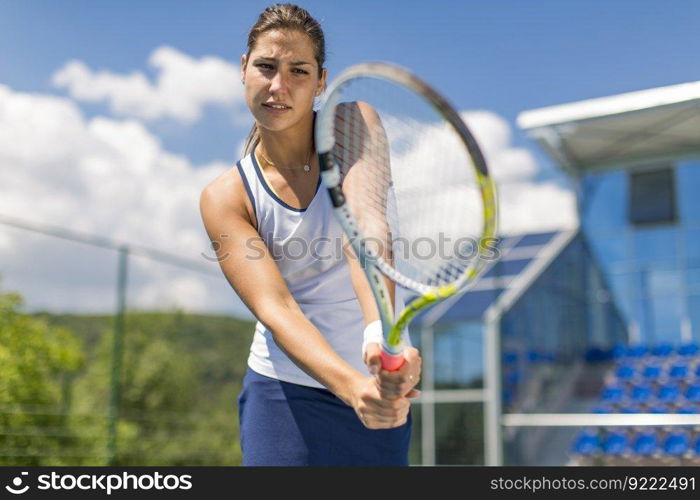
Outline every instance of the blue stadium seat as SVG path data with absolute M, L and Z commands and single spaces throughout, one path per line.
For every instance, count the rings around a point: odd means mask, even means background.
M 616 368 L 615 372 L 615 376 L 619 379 L 624 381 L 631 380 L 634 376 L 636 371 L 634 365 L 628 364 L 621 364 Z
M 688 343 L 680 346 L 677 351 L 679 355 L 684 356 L 693 356 L 697 355 L 700 351 L 700 346 L 695 343 Z
M 623 359 L 626 355 L 626 348 L 624 344 L 617 344 L 612 347 L 610 354 L 612 359 L 617 360 Z
M 672 354 L 673 350 L 673 346 L 669 343 L 662 343 L 653 347 L 651 351 L 652 355 L 662 357 L 667 357 Z
M 517 351 L 508 351 L 503 353 L 503 361 L 505 365 L 512 364 L 516 363 L 518 359 L 518 355 Z
M 676 413 L 683 414 L 694 414 L 698 413 L 698 407 L 694 405 L 685 403 L 676 410 Z
M 592 413 L 601 414 L 610 414 L 615 412 L 613 408 L 611 406 L 607 405 L 600 405 L 593 407 L 591 411 Z
M 686 388 L 685 395 L 686 400 L 696 403 L 700 402 L 700 384 L 696 383 L 692 383 Z
M 694 452 L 696 456 L 700 456 L 700 434 L 696 439 L 693 448 Z
M 648 350 L 644 344 L 639 344 L 633 345 L 628 346 L 625 352 L 625 356 L 632 358 L 640 358 L 647 354 Z
M 690 449 L 690 439 L 687 432 L 677 431 L 675 432 L 669 433 L 664 441 L 663 448 L 665 454 L 676 456 L 682 456 Z
M 603 403 L 612 404 L 616 403 L 622 400 L 624 396 L 624 390 L 622 386 L 616 385 L 612 385 L 604 388 L 600 398 Z
M 658 387 L 657 398 L 660 401 L 668 403 L 674 403 L 678 401 L 680 397 L 680 391 L 678 385 L 674 384 L 665 384 Z
M 503 404 L 507 407 L 512 403 L 514 399 L 514 395 L 513 391 L 507 389 L 502 391 Z
M 504 381 L 506 385 L 512 385 L 510 386 L 517 385 L 522 379 L 522 372 L 517 370 L 509 371 L 504 375 Z
M 637 435 L 637 436 L 633 443 L 633 452 L 638 455 L 650 456 L 659 450 L 659 439 L 655 432 L 644 432 Z
M 653 396 L 653 391 L 651 385 L 637 385 L 632 387 L 631 394 L 631 399 L 638 403 L 645 403 L 651 400 Z
M 578 455 L 589 456 L 597 453 L 600 449 L 600 441 L 596 430 L 588 430 L 580 433 L 575 439 L 572 448 L 573 453 Z
M 608 455 L 620 455 L 629 449 L 629 441 L 625 433 L 617 431 L 606 434 L 602 447 L 604 453 Z
M 661 377 L 662 371 L 662 366 L 655 363 L 644 366 L 642 373 L 643 378 L 650 382 L 657 381 Z
M 675 363 L 668 369 L 668 376 L 672 379 L 677 380 L 681 380 L 687 378 L 689 371 L 689 366 L 685 363 Z
M 591 362 L 596 362 L 605 361 L 611 358 L 612 353 L 611 350 L 600 347 L 595 346 L 590 348 L 586 352 L 585 357 L 586 361 Z

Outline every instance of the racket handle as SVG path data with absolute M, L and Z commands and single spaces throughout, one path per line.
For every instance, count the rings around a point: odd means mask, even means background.
M 381 359 L 382 369 L 389 371 L 397 371 L 403 364 L 405 360 L 403 353 L 397 355 L 393 355 L 388 353 L 383 349 L 381 351 Z

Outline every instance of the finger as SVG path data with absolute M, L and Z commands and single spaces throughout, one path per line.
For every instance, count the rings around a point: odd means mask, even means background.
M 407 386 L 405 388 L 403 385 L 399 384 L 400 385 L 382 386 L 379 387 L 379 392 L 382 399 L 395 399 L 401 396 L 405 393 L 411 388 Z
M 376 384 L 376 386 L 383 397 L 399 394 L 397 395 L 403 395 L 416 386 L 418 382 L 418 379 L 412 375 L 408 375 L 405 380 L 397 381 L 389 381 L 380 377 Z
M 381 413 L 385 415 L 389 415 L 398 411 L 404 410 L 410 406 L 410 402 L 405 398 L 399 397 L 395 399 L 377 398 L 366 399 L 361 411 L 365 414 L 375 412 Z
M 421 391 L 416 389 L 412 389 L 404 396 L 409 399 L 417 398 L 421 393 Z
M 385 424 L 390 424 L 398 419 L 406 418 L 410 409 L 410 402 L 407 406 L 387 413 L 383 411 L 376 412 L 372 411 L 364 411 L 358 414 L 363 423 L 369 423 L 373 422 Z
M 410 363 L 421 363 L 422 361 L 419 351 L 414 347 L 405 347 L 403 351 L 404 358 Z
M 367 345 L 365 352 L 365 363 L 367 366 L 369 371 L 374 375 L 380 372 L 381 368 L 381 346 L 377 343 L 371 343 Z

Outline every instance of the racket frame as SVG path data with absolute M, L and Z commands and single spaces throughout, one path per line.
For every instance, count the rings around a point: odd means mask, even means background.
M 489 244 L 495 238 L 497 222 L 496 192 L 483 155 L 473 135 L 454 108 L 434 89 L 403 67 L 383 62 L 371 62 L 355 65 L 345 70 L 331 83 L 322 99 L 315 125 L 316 147 L 320 162 L 321 176 L 330 197 L 336 217 L 348 237 L 370 284 L 380 315 L 384 339 L 382 350 L 388 353 L 387 362 L 396 362 L 403 349 L 401 334 L 413 318 L 422 310 L 467 289 L 481 271 L 485 263 L 483 255 Z M 465 145 L 469 153 L 482 200 L 484 211 L 484 225 L 477 249 L 478 255 L 455 281 L 439 287 L 426 285 L 403 275 L 378 256 L 373 255 L 367 246 L 355 217 L 349 208 L 342 190 L 340 169 L 333 154 L 335 143 L 334 127 L 336 110 L 341 96 L 340 90 L 350 79 L 372 77 L 400 85 L 422 96 L 453 128 Z M 394 308 L 383 275 L 397 284 L 421 294 L 405 306 L 395 322 Z

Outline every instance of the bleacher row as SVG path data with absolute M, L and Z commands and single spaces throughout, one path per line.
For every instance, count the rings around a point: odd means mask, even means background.
M 590 409 L 592 413 L 605 414 L 645 413 L 652 414 L 676 413 L 681 414 L 700 414 L 700 346 L 694 343 L 677 346 L 662 344 L 651 347 L 642 345 L 618 346 L 607 352 L 596 352 L 588 357 L 598 360 L 610 359 L 614 362 L 613 367 L 607 374 L 597 403 Z M 612 426 L 606 427 L 592 427 L 581 430 L 574 438 L 571 451 L 572 463 L 584 465 L 598 464 L 621 465 L 663 465 L 671 463 L 677 464 L 700 465 L 700 427 L 660 425 L 629 427 Z

